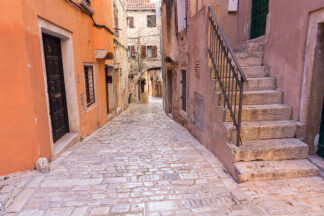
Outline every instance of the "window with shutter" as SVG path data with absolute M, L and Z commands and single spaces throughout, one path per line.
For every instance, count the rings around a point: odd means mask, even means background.
M 135 47 L 136 46 L 131 46 L 131 56 L 132 58 L 136 58 Z
M 141 58 L 144 59 L 146 58 L 146 47 L 147 46 L 143 45 L 141 47 Z
M 152 58 L 152 46 L 147 46 L 147 58 Z
M 177 9 L 178 31 L 179 32 L 186 28 L 187 23 L 186 22 L 186 7 L 185 0 L 178 0 L 177 3 Z
M 157 50 L 158 52 L 157 47 L 157 46 L 152 46 L 152 56 L 153 58 L 157 58 L 158 55 Z
M 129 23 L 128 27 L 130 28 L 134 28 L 134 17 L 128 17 L 128 25 Z
M 87 107 L 95 103 L 95 90 L 94 81 L 93 66 L 84 66 L 84 71 L 85 85 L 86 95 Z
M 147 15 L 147 27 L 156 27 L 156 16 L 154 15 Z

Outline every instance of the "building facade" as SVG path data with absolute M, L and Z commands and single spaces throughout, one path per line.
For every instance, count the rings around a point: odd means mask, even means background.
M 128 88 L 128 77 L 129 65 L 127 57 L 128 51 L 127 45 L 128 41 L 127 34 L 127 21 L 126 0 L 114 0 L 113 3 L 113 9 L 114 31 L 115 32 L 114 39 L 114 53 L 113 64 L 106 65 L 107 79 L 107 93 L 108 101 L 107 105 L 108 119 L 111 119 L 125 110 L 128 106 L 129 95 Z
M 1 62 L 0 99 L 3 104 L 0 109 L 0 126 L 1 130 L 0 153 L 0 175 L 21 171 L 34 168 L 36 159 L 40 157 L 55 158 L 70 145 L 93 132 L 107 122 L 106 71 L 106 65 L 113 64 L 114 44 L 112 15 L 113 5 L 112 1 L 104 0 L 26 0 L 22 1 L 1 1 L 0 5 L 4 12 L 0 14 L 1 38 L 0 42 L 1 54 Z
M 157 13 L 159 10 L 159 3 L 151 3 L 146 0 L 137 1 L 135 0 L 127 0 L 128 26 L 128 48 L 129 52 L 128 54 L 130 67 L 129 76 L 129 81 L 130 101 L 147 103 L 150 90 L 149 88 L 150 82 L 154 82 L 154 92 L 156 91 L 156 87 L 159 88 L 161 79 L 151 79 L 156 74 L 161 74 L 161 40 L 160 36 L 161 28 L 161 18 Z
M 209 149 L 216 155 L 237 181 L 259 180 L 296 177 L 316 175 L 318 171 L 307 159 L 308 153 L 322 152 L 323 132 L 324 125 L 322 117 L 324 91 L 323 86 L 323 61 L 318 61 L 322 56 L 323 1 L 302 2 L 288 1 L 254 1 L 210 0 L 205 1 L 163 0 L 162 5 L 163 72 L 163 95 L 165 112 L 183 125 Z M 286 19 L 287 15 L 294 19 Z

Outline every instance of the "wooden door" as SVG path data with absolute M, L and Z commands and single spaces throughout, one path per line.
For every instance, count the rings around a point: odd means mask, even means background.
M 172 110 L 173 104 L 172 106 L 173 91 L 172 86 L 173 88 L 172 81 L 172 71 L 168 71 L 167 73 L 167 77 L 168 93 L 168 113 L 171 113 L 172 115 Z
M 253 39 L 261 36 L 265 34 L 266 30 L 266 24 L 268 11 L 269 5 L 269 0 L 252 0 L 252 7 L 251 22 L 251 26 L 250 39 Z
M 63 68 L 61 50 L 61 46 L 60 39 L 54 37 L 43 33 L 44 53 L 45 57 L 47 80 L 50 111 L 51 122 L 54 142 L 69 132 L 69 124 L 68 119 L 66 99 Z
M 322 157 L 324 158 L 324 100 L 323 98 L 323 102 L 322 113 L 321 120 L 320 135 L 318 147 L 318 154 Z

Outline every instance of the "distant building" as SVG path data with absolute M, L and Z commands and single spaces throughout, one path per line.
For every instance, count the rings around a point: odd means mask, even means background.
M 112 119 L 114 117 L 119 114 L 128 107 L 128 103 L 129 95 L 128 86 L 129 62 L 127 57 L 128 51 L 127 42 L 127 16 L 126 5 L 125 0 L 113 0 L 113 13 L 114 33 L 115 31 L 114 40 L 114 56 L 112 64 L 106 65 L 106 80 L 107 90 L 106 94 L 108 99 L 107 104 L 108 119 Z
M 155 4 L 145 0 L 127 0 L 128 28 L 128 56 L 130 65 L 129 78 L 129 82 L 130 100 L 133 102 L 139 102 L 148 103 L 148 95 L 159 96 L 158 92 L 162 93 L 162 81 L 161 70 L 162 66 L 161 55 L 161 20 L 159 15 L 158 17 L 156 12 L 160 7 Z

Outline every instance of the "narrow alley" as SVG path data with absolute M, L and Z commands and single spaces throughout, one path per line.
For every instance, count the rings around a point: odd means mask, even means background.
M 306 178 L 237 184 L 226 172 L 220 162 L 180 125 L 176 123 L 166 116 L 162 109 L 162 100 L 158 98 L 151 98 L 150 103 L 146 104 L 131 105 L 128 110 L 99 130 L 72 147 L 51 164 L 51 172 L 45 174 L 35 171 L 28 171 L 24 173 L 12 175 L 6 180 L 0 182 L 0 215 L 39 216 L 61 215 L 59 216 L 106 215 L 210 215 L 323 215 L 324 199 L 324 181 L 319 177 Z

